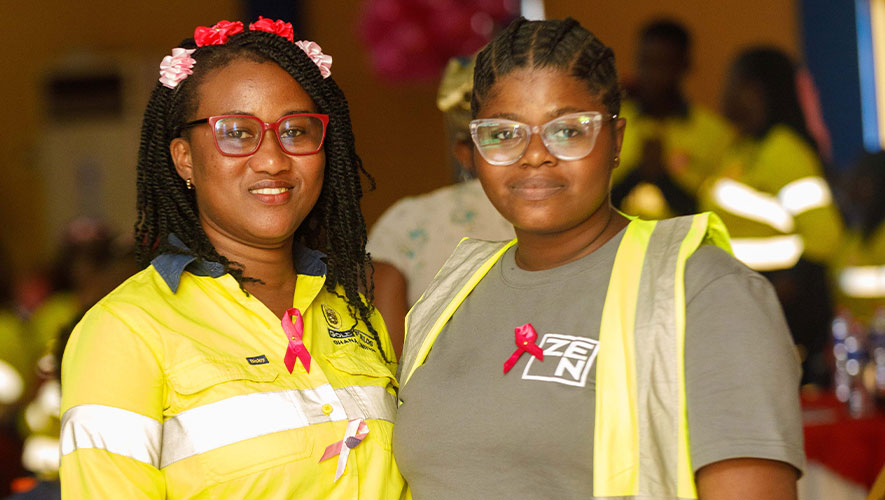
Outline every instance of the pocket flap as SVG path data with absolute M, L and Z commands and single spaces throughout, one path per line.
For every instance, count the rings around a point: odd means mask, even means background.
M 341 351 L 337 351 L 330 354 L 325 355 L 326 360 L 335 368 L 343 372 L 351 374 L 390 379 L 394 386 L 398 386 L 394 375 L 384 364 L 380 358 L 375 362 Z
M 262 365 L 248 365 L 245 360 L 222 359 L 214 358 L 200 358 L 179 365 L 170 371 L 168 375 L 169 382 L 175 391 L 182 394 L 193 394 L 212 386 L 225 382 L 239 380 L 245 380 L 257 382 L 272 382 L 278 377 L 278 371 L 268 364 Z

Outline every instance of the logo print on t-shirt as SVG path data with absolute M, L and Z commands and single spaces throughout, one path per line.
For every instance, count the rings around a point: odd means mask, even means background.
M 582 387 L 586 385 L 587 376 L 597 355 L 599 342 L 589 338 L 550 333 L 546 333 L 538 345 L 543 349 L 544 357 L 544 362 L 539 361 L 535 358 L 530 358 L 521 379 L 530 380 L 551 381 L 567 385 Z

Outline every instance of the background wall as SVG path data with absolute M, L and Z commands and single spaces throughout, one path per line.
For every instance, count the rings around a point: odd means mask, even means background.
M 50 0 L 42 2 L 0 2 L 0 19 L 4 19 L 0 60 L 6 76 L 0 82 L 7 117 L 0 135 L 0 150 L 5 161 L 0 165 L 0 242 L 9 249 L 16 264 L 23 270 L 37 265 L 48 257 L 55 235 L 47 218 L 55 197 L 63 197 L 70 186 L 47 175 L 43 134 L 50 124 L 43 121 L 42 86 L 46 69 L 79 53 L 98 54 L 117 60 L 131 61 L 151 88 L 160 59 L 197 25 L 210 25 L 220 19 L 240 19 L 246 2 L 234 0 L 203 0 L 120 3 L 112 0 L 84 0 L 77 2 Z M 303 0 L 298 3 L 302 34 L 317 41 L 334 58 L 333 75 L 349 98 L 359 151 L 368 170 L 375 176 L 379 188 L 365 197 L 364 208 L 367 220 L 372 223 L 386 207 L 402 196 L 421 193 L 450 182 L 441 114 L 435 109 L 436 82 L 392 84 L 372 72 L 365 47 L 356 34 L 362 1 Z M 732 56 L 747 43 L 774 43 L 796 55 L 799 45 L 797 0 L 689 0 L 666 4 L 653 0 L 610 1 L 592 0 L 546 0 L 547 17 L 573 16 L 615 49 L 621 74 L 627 78 L 632 72 L 635 33 L 651 16 L 666 15 L 682 19 L 695 35 L 695 65 L 688 81 L 689 96 L 715 109 L 725 70 Z M 108 179 L 106 189 L 130 194 L 102 209 L 109 213 L 134 215 L 134 149 L 137 145 L 138 125 L 136 120 L 119 132 L 135 141 L 119 149 L 119 167 L 131 174 Z M 140 94 L 130 106 L 141 110 L 148 95 Z M 130 221 L 117 229 L 131 231 Z

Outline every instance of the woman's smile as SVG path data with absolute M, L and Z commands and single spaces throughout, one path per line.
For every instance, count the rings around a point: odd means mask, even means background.
M 248 189 L 249 193 L 253 195 L 256 199 L 262 203 L 272 205 L 283 204 L 289 201 L 292 196 L 293 187 L 290 183 L 281 181 L 273 181 L 267 180 L 256 183 Z

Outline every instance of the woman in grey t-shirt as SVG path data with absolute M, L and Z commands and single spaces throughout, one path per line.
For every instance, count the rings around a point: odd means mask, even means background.
M 768 282 L 730 256 L 723 226 L 712 213 L 654 223 L 630 219 L 614 209 L 609 202 L 609 178 L 616 165 L 626 122 L 617 116 L 620 102 L 613 52 L 574 20 L 530 22 L 520 18 L 478 55 L 474 84 L 472 132 L 479 180 L 494 206 L 514 225 L 518 243 L 492 244 L 468 240 L 460 246 L 410 313 L 401 371 L 400 406 L 394 438 L 395 457 L 417 500 L 482 499 L 693 498 L 791 499 L 796 497 L 796 480 L 804 463 L 798 395 L 799 368 L 779 306 Z

